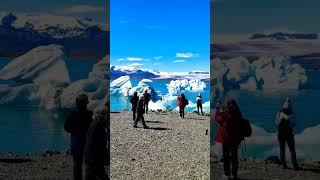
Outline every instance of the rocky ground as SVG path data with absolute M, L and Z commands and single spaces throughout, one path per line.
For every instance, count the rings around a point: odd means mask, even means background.
M 300 161 L 299 164 L 302 169 L 298 171 L 293 170 L 292 166 L 290 166 L 290 162 L 287 162 L 289 169 L 282 169 L 282 166 L 279 165 L 279 159 L 276 157 L 271 157 L 272 160 L 266 160 L 241 160 L 239 163 L 239 169 L 238 176 L 239 180 L 298 180 L 320 180 L 320 161 Z M 223 163 L 219 161 L 215 157 L 211 157 L 210 174 L 211 180 L 220 180 L 223 174 Z
M 4 154 L 0 155 L 0 179 L 7 180 L 32 180 L 36 179 L 47 180 L 51 180 L 72 179 L 71 157 L 65 153 L 51 151 L 47 151 L 37 155 L 30 155 L 16 156 L 12 154 Z
M 126 179 L 124 180 L 137 179 L 141 180 L 148 179 L 209 179 L 209 134 L 207 131 L 209 127 L 209 115 L 203 116 L 193 113 L 186 113 L 185 119 L 180 119 L 178 113 L 168 112 L 164 112 L 158 113 L 154 112 L 145 114 L 145 120 L 150 129 L 143 129 L 141 124 L 137 125 L 141 128 L 132 128 L 132 113 L 123 111 L 125 112 L 115 112 L 111 113 L 111 179 Z

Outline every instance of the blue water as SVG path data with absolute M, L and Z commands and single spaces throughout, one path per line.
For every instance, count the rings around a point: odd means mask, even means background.
M 277 131 L 275 123 L 276 115 L 281 108 L 286 97 L 290 97 L 292 101 L 295 118 L 297 125 L 294 130 L 295 134 L 298 134 L 302 132 L 307 128 L 313 127 L 320 124 L 320 114 L 319 110 L 320 94 L 319 81 L 320 83 L 320 72 L 316 71 L 307 72 L 309 81 L 307 89 L 301 90 L 275 91 L 271 90 L 259 91 L 233 90 L 227 93 L 227 94 L 224 98 L 226 99 L 230 97 L 235 98 L 239 105 L 242 113 L 245 118 L 249 119 L 252 124 L 262 128 L 269 133 L 274 133 Z M 266 154 L 261 152 L 271 150 L 275 146 L 265 145 L 259 146 L 255 145 L 252 147 L 248 147 L 247 155 L 250 156 L 261 157 Z M 211 128 L 210 143 L 214 145 L 214 136 L 218 125 L 212 119 Z M 314 150 L 320 149 L 320 140 L 318 144 L 313 144 Z M 213 101 L 212 105 L 215 105 L 216 101 Z M 315 153 L 312 157 L 318 157 Z M 314 151 L 310 150 L 308 151 L 312 152 Z
M 112 111 L 129 110 L 131 109 L 131 105 L 129 101 L 129 97 L 120 96 L 116 95 L 111 95 L 110 98 L 110 107 Z M 166 95 L 168 92 L 166 84 L 169 84 L 171 80 L 153 80 L 152 85 L 155 90 L 162 95 Z M 210 100 L 210 93 L 209 82 L 205 82 L 207 87 L 202 94 L 203 102 L 211 101 Z M 137 85 L 139 85 L 138 84 L 140 80 L 132 80 L 131 82 L 133 87 Z M 186 96 L 189 100 L 190 101 L 195 103 L 195 99 L 191 99 Z
M 0 121 L 0 153 L 13 152 L 17 154 L 34 153 L 40 152 L 47 149 L 64 150 L 68 148 L 69 141 L 69 137 L 63 128 L 64 119 L 67 116 L 65 112 L 49 112 L 43 109 L 36 107 L 20 107 L 0 105 L 0 112 L 1 116 Z M 71 80 L 74 81 L 85 78 L 87 77 L 93 66 L 98 61 L 92 60 L 87 60 L 71 59 L 66 61 L 67 66 Z M 4 58 L 0 57 L 0 69 L 12 60 L 12 58 Z M 9 83 L 6 81 L 0 81 L 0 84 Z

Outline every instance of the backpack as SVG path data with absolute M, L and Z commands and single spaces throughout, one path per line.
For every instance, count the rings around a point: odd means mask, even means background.
M 249 120 L 242 118 L 240 130 L 241 130 L 241 133 L 243 137 L 250 137 L 252 134 L 252 130 Z
M 189 103 L 187 99 L 185 99 L 184 106 L 187 106 Z

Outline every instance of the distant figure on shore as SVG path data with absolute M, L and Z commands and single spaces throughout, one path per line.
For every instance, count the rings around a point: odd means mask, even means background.
M 147 91 L 146 89 L 143 95 L 144 97 L 144 108 L 146 113 L 148 113 L 148 105 L 151 98 L 151 96 Z
M 130 102 L 132 105 L 133 119 L 133 121 L 135 121 L 136 117 L 137 105 L 139 100 L 138 93 L 136 92 L 134 92 L 134 94 L 132 98 L 131 97 Z
M 86 167 L 85 179 L 88 180 L 100 179 L 101 180 L 110 180 L 108 173 L 106 172 L 105 165 L 109 169 L 110 156 L 109 149 L 109 136 L 110 132 L 109 126 L 110 122 L 109 113 L 109 108 L 106 106 L 101 109 L 96 110 L 94 116 L 94 120 L 91 124 L 88 130 L 87 135 L 87 142 L 85 148 L 84 156 L 84 160 Z
M 181 93 L 177 98 L 177 105 L 179 110 L 180 118 L 184 118 L 184 111 L 185 107 L 189 104 L 188 101 L 183 93 Z
M 64 125 L 64 129 L 69 133 L 70 133 L 70 144 L 71 152 L 73 159 L 73 174 L 74 180 L 81 180 L 82 178 L 82 166 L 83 162 L 84 150 L 86 142 L 86 137 L 87 131 L 92 121 L 93 112 L 88 110 L 87 109 L 87 104 L 89 103 L 87 94 L 81 94 L 76 97 L 76 102 L 77 110 L 71 113 L 69 117 L 66 120 Z
M 293 115 L 291 100 L 287 98 L 284 103 L 282 109 L 277 113 L 276 122 L 278 129 L 278 137 L 280 149 L 280 158 L 282 165 L 284 169 L 287 169 L 286 161 L 285 156 L 285 151 L 286 143 L 287 143 L 291 153 L 291 159 L 293 166 L 295 170 L 299 170 L 300 169 L 297 163 L 296 157 L 295 144 L 293 130 L 294 125 L 295 127 L 295 123 Z
M 239 128 L 242 119 L 242 115 L 240 109 L 235 100 L 231 99 L 227 100 L 224 106 L 224 111 L 221 111 L 220 101 L 217 103 L 215 109 L 215 121 L 218 123 L 219 127 L 214 140 L 218 143 L 222 143 L 223 154 L 224 170 L 224 177 L 222 178 L 229 179 L 230 177 L 230 160 L 232 165 L 232 171 L 233 179 L 237 179 L 238 167 L 238 149 L 239 145 L 243 138 L 243 136 L 238 128 Z
M 148 127 L 145 122 L 143 114 L 145 113 L 144 106 L 145 108 L 144 103 L 144 95 L 141 95 L 138 102 L 137 107 L 137 111 L 136 109 L 137 116 L 133 126 L 135 128 L 137 128 L 137 125 L 140 120 L 141 120 L 143 127 L 143 128 L 147 129 Z
M 197 107 L 197 113 L 200 114 L 199 108 L 201 110 L 201 114 L 203 115 L 202 102 L 202 98 L 200 92 L 196 99 Z

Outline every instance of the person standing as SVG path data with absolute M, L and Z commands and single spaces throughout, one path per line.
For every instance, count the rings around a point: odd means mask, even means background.
M 199 109 L 201 110 L 201 114 L 203 115 L 202 102 L 202 98 L 200 92 L 196 99 L 197 107 L 197 113 L 200 114 Z
M 187 105 L 188 105 L 188 101 L 183 93 L 181 93 L 177 98 L 177 105 L 179 110 L 180 118 L 184 118 L 184 110 Z
M 224 178 L 230 178 L 230 160 L 232 165 L 232 171 L 233 179 L 237 179 L 238 167 L 238 148 L 240 143 L 244 137 L 241 133 L 241 130 L 237 129 L 241 126 L 242 115 L 240 109 L 235 100 L 231 99 L 227 100 L 224 106 L 224 111 L 221 111 L 220 102 L 217 103 L 215 109 L 215 115 L 214 120 L 218 123 L 219 127 L 215 137 L 215 141 L 222 144 L 223 153 L 224 171 Z
M 84 160 L 86 167 L 85 179 L 88 180 L 98 179 L 103 180 L 108 180 L 110 179 L 108 174 L 104 166 L 109 167 L 110 163 L 109 142 L 110 142 L 109 133 L 109 126 L 110 122 L 109 113 L 109 108 L 105 106 L 101 109 L 98 109 L 95 113 L 94 120 L 91 124 L 88 130 L 87 135 L 87 140 L 85 148 L 84 156 Z
M 81 180 L 82 178 L 82 166 L 83 162 L 84 150 L 86 142 L 86 134 L 92 120 L 93 112 L 86 109 L 89 102 L 88 100 L 88 96 L 85 94 L 81 94 L 76 97 L 76 102 L 77 110 L 71 113 L 65 121 L 64 125 L 64 129 L 69 133 L 70 133 L 70 147 L 73 160 L 73 176 L 74 180 Z
M 134 120 L 135 122 L 136 116 L 137 105 L 139 100 L 138 93 L 136 92 L 134 92 L 134 94 L 132 98 L 131 97 L 130 102 L 132 105 L 133 118 L 133 122 Z
M 138 102 L 137 107 L 137 111 L 136 109 L 137 116 L 133 126 L 135 128 L 137 128 L 137 125 L 140 120 L 141 120 L 143 127 L 143 128 L 147 129 L 148 127 L 145 122 L 144 120 L 144 116 L 142 115 L 145 113 L 144 106 L 145 108 L 144 103 L 144 95 L 141 95 Z
M 144 97 L 144 105 L 145 113 L 148 113 L 148 105 L 151 98 L 151 95 L 147 92 L 149 91 L 145 90 L 143 95 Z
M 284 169 L 287 169 L 286 161 L 285 156 L 285 152 L 286 142 L 288 145 L 289 149 L 291 153 L 291 159 L 293 166 L 295 170 L 299 170 L 300 169 L 297 163 L 296 157 L 295 144 L 293 130 L 294 125 L 295 127 L 295 123 L 293 115 L 291 100 L 287 98 L 284 103 L 282 108 L 277 114 L 276 121 L 278 132 L 278 138 L 280 149 L 280 158 L 282 165 Z

